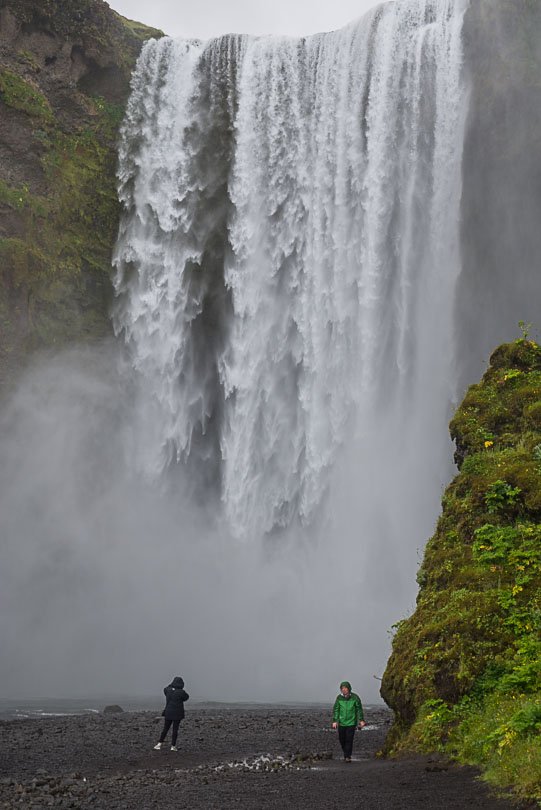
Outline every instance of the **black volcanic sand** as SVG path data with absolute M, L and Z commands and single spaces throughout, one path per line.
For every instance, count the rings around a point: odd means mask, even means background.
M 150 712 L 78 716 L 6 721 L 0 721 L 0 808 L 94 808 L 103 810 L 159 808 L 163 810 L 203 809 L 208 810 L 287 808 L 389 810 L 420 808 L 424 810 L 507 809 L 517 806 L 490 795 L 473 770 L 448 765 L 436 758 L 410 758 L 391 761 L 376 757 L 390 724 L 390 714 L 380 707 L 366 710 L 368 729 L 356 735 L 353 763 L 343 763 L 336 733 L 329 730 L 329 707 L 217 707 L 201 709 L 192 704 L 181 727 L 178 753 L 171 752 L 169 743 L 160 751 L 152 750 L 161 729 L 161 718 Z

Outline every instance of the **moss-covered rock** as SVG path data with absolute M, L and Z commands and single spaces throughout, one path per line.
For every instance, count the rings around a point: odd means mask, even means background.
M 100 337 L 109 332 L 110 262 L 119 216 L 115 181 L 117 135 L 128 94 L 131 71 L 144 40 L 162 33 L 124 19 L 101 0 L 0 0 L 0 384 L 11 379 L 31 349 Z
M 420 589 L 414 614 L 396 626 L 392 652 L 382 683 L 382 696 L 395 711 L 396 721 L 387 743 L 388 749 L 441 750 L 465 762 L 482 766 L 495 785 L 514 786 L 519 793 L 541 800 L 541 767 L 535 776 L 520 764 L 526 744 L 529 748 L 531 763 L 541 764 L 541 527 L 541 346 L 525 338 L 496 349 L 482 382 L 470 388 L 451 423 L 460 471 L 443 496 L 443 509 L 434 535 L 428 543 L 418 577 Z

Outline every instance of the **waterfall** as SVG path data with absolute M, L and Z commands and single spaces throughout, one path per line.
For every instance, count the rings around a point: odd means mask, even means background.
M 460 271 L 459 226 L 462 150 L 466 92 L 463 86 L 461 28 L 467 0 L 398 0 L 381 6 L 342 30 L 303 39 L 229 36 L 208 42 L 163 39 L 146 43 L 135 70 L 119 153 L 119 193 L 123 210 L 116 252 L 114 327 L 126 340 L 131 364 L 138 371 L 140 414 L 135 463 L 143 473 L 156 481 L 175 466 L 185 467 L 199 486 L 216 492 L 232 533 L 245 538 L 296 524 L 312 526 L 333 487 L 341 491 L 336 471 L 345 455 L 354 455 L 346 476 L 355 478 L 368 510 L 377 490 L 392 478 L 397 488 L 417 474 L 420 487 L 436 473 L 435 493 L 445 476 L 446 424 L 455 384 L 455 290 Z M 428 456 L 436 459 L 421 474 L 414 465 Z M 387 463 L 374 474 L 374 454 Z

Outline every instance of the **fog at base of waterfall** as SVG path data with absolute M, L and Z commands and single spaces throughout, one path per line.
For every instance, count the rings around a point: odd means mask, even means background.
M 378 701 L 378 684 L 388 653 L 391 625 L 413 606 L 420 539 L 431 531 L 430 515 L 423 526 L 416 511 L 435 514 L 438 506 L 437 487 L 419 494 L 416 480 L 411 477 L 388 507 L 380 508 L 395 485 L 388 456 L 359 479 L 351 477 L 348 457 L 337 468 L 332 510 L 307 530 L 297 525 L 265 538 L 237 538 L 228 533 L 212 499 L 189 497 L 189 482 L 177 479 L 178 495 L 165 488 L 151 487 L 130 469 L 133 435 L 132 393 L 118 370 L 118 347 L 106 346 L 60 355 L 31 372 L 2 416 L 2 452 L 0 530 L 3 539 L 0 629 L 3 653 L 0 665 L 4 696 L 85 697 L 89 694 L 151 694 L 178 672 L 195 692 L 210 700 L 325 700 L 345 676 L 357 684 L 366 701 Z M 379 492 L 370 511 L 355 499 L 358 488 L 373 492 L 376 484 Z
M 432 530 L 453 458 L 446 428 L 456 391 L 454 294 L 460 271 L 458 238 L 462 143 L 467 96 L 462 80 L 462 0 L 400 0 L 377 9 L 341 32 L 302 39 L 227 37 L 204 44 L 166 39 L 146 44 L 135 71 L 119 155 L 119 195 L 124 208 L 116 252 L 114 327 L 120 341 L 35 362 L 3 412 L 0 528 L 5 544 L 1 581 L 2 682 L 10 694 L 32 693 L 38 676 L 41 694 L 119 691 L 146 694 L 176 673 L 209 699 L 322 700 L 346 677 L 367 701 L 377 700 L 378 684 L 389 651 L 391 625 L 413 609 L 419 553 Z

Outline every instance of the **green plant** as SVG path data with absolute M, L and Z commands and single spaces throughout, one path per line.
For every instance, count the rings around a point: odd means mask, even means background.
M 521 331 L 523 340 L 528 340 L 529 334 L 532 328 L 532 324 L 530 323 L 526 323 L 526 322 L 522 320 L 520 321 L 519 321 L 518 325 Z
M 490 486 L 485 495 L 485 502 L 489 513 L 495 513 L 499 511 L 503 511 L 516 505 L 521 491 L 520 487 L 513 487 L 505 481 L 498 479 Z

